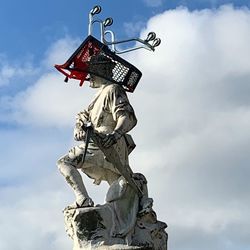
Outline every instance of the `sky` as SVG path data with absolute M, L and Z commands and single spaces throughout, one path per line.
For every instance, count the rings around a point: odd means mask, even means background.
M 250 128 L 250 1 L 185 0 L 179 1 L 160 0 L 94 1 L 75 0 L 73 4 L 63 0 L 24 1 L 11 0 L 1 3 L 0 14 L 0 149 L 1 153 L 0 164 L 0 250 L 31 250 L 54 249 L 67 250 L 72 248 L 72 242 L 65 234 L 62 209 L 73 201 L 74 196 L 56 167 L 56 160 L 75 145 L 72 135 L 76 113 L 87 106 L 95 93 L 86 82 L 81 89 L 73 79 L 66 85 L 63 77 L 52 65 L 64 63 L 86 37 L 88 12 L 94 5 L 99 4 L 104 8 L 99 18 L 114 17 L 112 28 L 118 39 L 136 37 L 145 38 L 149 31 L 155 31 L 162 42 L 155 52 L 139 50 L 127 54 L 123 57 L 141 70 L 143 75 L 135 92 L 128 95 L 138 117 L 138 124 L 131 132 L 137 145 L 130 158 L 130 164 L 134 172 L 142 172 L 148 180 L 149 196 L 154 199 L 154 206 L 158 219 L 168 224 L 169 250 L 250 250 L 250 201 L 249 197 Z M 88 191 L 97 205 L 103 203 L 107 185 L 95 186 L 83 175 Z

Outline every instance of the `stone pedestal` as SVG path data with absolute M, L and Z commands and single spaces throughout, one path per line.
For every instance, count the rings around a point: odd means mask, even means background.
M 153 200 L 147 197 L 147 192 L 145 192 L 145 196 L 139 198 L 132 188 L 128 185 L 124 179 L 120 179 L 109 188 L 106 199 L 106 204 L 93 207 L 70 209 L 65 208 L 64 213 L 66 231 L 67 233 L 73 241 L 73 250 L 94 249 L 100 249 L 107 250 L 111 249 L 115 250 L 130 249 L 167 250 L 167 240 L 168 236 L 164 229 L 167 227 L 166 223 L 157 220 L 156 214 L 152 208 Z M 144 188 L 144 192 L 146 187 L 144 182 Z
M 69 236 L 73 239 L 74 245 L 73 250 L 92 249 L 120 249 L 138 249 L 167 250 L 167 235 L 164 229 L 168 226 L 164 223 L 156 220 L 154 215 L 145 215 L 137 219 L 134 228 L 125 236 L 112 235 L 112 231 L 114 227 L 113 223 L 112 212 L 107 204 L 98 207 L 82 208 L 66 210 L 64 211 L 66 230 Z

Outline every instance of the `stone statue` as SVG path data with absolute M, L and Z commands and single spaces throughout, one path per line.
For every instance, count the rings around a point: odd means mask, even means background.
M 90 74 L 90 87 L 99 89 L 94 99 L 87 109 L 77 114 L 74 135 L 75 140 L 82 142 L 85 138 L 84 124 L 90 122 L 95 131 L 103 135 L 102 142 L 103 147 L 107 148 L 113 146 L 118 154 L 123 165 L 128 165 L 128 149 L 125 135 L 136 125 L 137 121 L 134 111 L 128 100 L 125 90 L 117 84 L 115 84 L 93 74 Z M 84 163 L 83 159 L 85 148 L 84 143 L 74 147 L 66 155 L 59 159 L 58 164 L 58 168 L 74 191 L 76 198 L 76 202 L 68 207 L 73 208 L 94 206 L 93 201 L 89 196 L 83 183 L 79 170 L 83 171 L 86 175 L 93 179 L 95 184 L 100 184 L 103 180 L 108 182 L 110 185 L 122 175 L 113 164 L 106 159 L 103 153 L 93 141 L 90 141 Z M 105 75 L 110 75 L 114 66 L 112 61 L 102 56 L 96 56 L 92 58 L 90 63 L 96 71 L 101 72 Z
M 133 138 L 127 133 L 133 129 L 137 122 L 134 110 L 129 101 L 126 91 L 133 92 L 142 76 L 141 72 L 131 64 L 116 54 L 123 53 L 137 49 L 144 48 L 153 51 L 161 42 L 154 32 L 150 32 L 145 40 L 139 39 L 132 39 L 121 41 L 114 41 L 114 34 L 109 30 L 104 29 L 112 24 L 112 18 L 107 18 L 104 22 L 100 19 L 93 19 L 94 15 L 101 12 L 101 6 L 96 6 L 89 12 L 89 35 L 80 46 L 64 64 L 54 66 L 66 76 L 65 81 L 71 78 L 80 80 L 80 87 L 87 78 L 90 82 L 90 87 L 99 89 L 87 109 L 78 113 L 76 117 L 76 124 L 74 130 L 74 139 L 80 143 L 57 161 L 58 168 L 75 194 L 75 202 L 64 209 L 64 217 L 67 234 L 73 239 L 74 245 L 73 250 L 94 249 L 112 249 L 119 250 L 123 249 L 162 250 L 167 250 L 167 240 L 168 236 L 164 229 L 168 226 L 163 222 L 158 221 L 153 206 L 153 199 L 148 197 L 147 181 L 144 175 L 140 173 L 134 173 L 130 167 L 128 157 L 135 146 Z M 105 204 L 95 206 L 93 200 L 89 195 L 83 182 L 81 171 L 89 177 L 98 185 L 105 180 L 110 185 L 105 198 Z M 141 44 L 133 48 L 122 51 L 118 51 L 114 45 L 130 41 L 136 41 Z M 91 35 L 93 23 L 99 23 L 101 28 L 101 42 Z M 110 43 L 105 40 L 105 35 L 109 33 L 113 39 Z
M 147 184 L 146 178 L 141 173 L 133 173 L 128 162 L 128 155 L 134 146 L 132 138 L 127 133 L 136 125 L 137 121 L 134 111 L 122 86 L 111 82 L 90 72 L 90 87 L 95 88 L 99 90 L 88 108 L 77 114 L 74 132 L 74 137 L 76 141 L 84 141 L 79 145 L 74 147 L 65 155 L 58 160 L 58 168 L 74 192 L 76 200 L 73 204 L 68 206 L 64 211 L 67 234 L 74 240 L 74 250 L 85 249 L 158 249 L 166 250 L 167 235 L 164 230 L 167 227 L 165 223 L 157 221 L 156 215 L 152 208 L 153 200 L 148 197 Z M 94 184 L 100 184 L 101 181 L 107 181 L 110 187 L 106 195 L 106 204 L 95 206 L 93 201 L 86 189 L 79 171 L 81 171 L 94 180 Z M 97 55 L 90 58 L 89 67 L 92 72 L 98 72 L 98 75 L 112 75 L 114 65 L 110 59 L 101 55 Z M 92 137 L 87 136 L 86 128 L 86 124 L 91 124 L 92 133 Z M 98 141 L 94 135 L 98 135 Z

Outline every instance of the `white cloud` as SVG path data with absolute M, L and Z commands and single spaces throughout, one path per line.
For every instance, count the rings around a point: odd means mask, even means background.
M 54 129 L 32 129 L 23 128 L 18 130 L 0 131 L 0 147 L 1 151 L 0 166 L 1 173 L 0 182 L 0 198 L 1 202 L 0 211 L 0 220 L 1 224 L 0 231 L 0 249 L 3 250 L 13 249 L 20 250 L 60 249 L 65 250 L 72 248 L 72 241 L 66 234 L 64 228 L 64 219 L 62 211 L 64 207 L 73 202 L 74 196 L 57 169 L 56 164 L 57 159 L 67 151 L 71 144 L 70 131 Z M 87 184 L 89 193 L 95 197 L 96 203 L 102 203 L 104 198 L 102 193 L 106 188 L 104 184 L 100 189 L 96 187 L 86 178 L 84 178 Z
M 128 22 L 124 23 L 124 25 L 125 33 L 126 33 L 128 37 L 136 37 L 137 35 L 137 33 L 141 32 L 141 30 L 145 27 L 146 23 L 143 21 L 138 21 L 136 22 Z
M 163 42 L 154 52 L 138 51 L 125 56 L 143 72 L 143 77 L 135 92 L 129 96 L 137 114 L 139 123 L 133 132 L 138 148 L 132 153 L 130 162 L 134 170 L 145 174 L 149 182 L 149 194 L 155 199 L 154 206 L 160 220 L 166 221 L 169 225 L 169 248 L 178 250 L 213 249 L 244 250 L 249 248 L 250 244 L 248 235 L 249 221 L 249 185 L 250 115 L 249 89 L 250 75 L 250 29 L 250 12 L 247 8 L 235 9 L 231 6 L 224 6 L 217 10 L 188 11 L 184 8 L 167 11 L 150 19 L 146 29 L 141 34 L 144 38 L 148 32 L 154 30 Z M 52 165 L 52 158 L 58 158 L 57 154 L 63 154 L 71 143 L 69 136 L 60 136 L 64 133 L 71 133 L 63 128 L 73 126 L 74 114 L 82 107 L 86 107 L 92 94 L 88 87 L 79 88 L 74 80 L 71 85 L 63 85 L 63 77 L 56 72 L 48 72 L 39 78 L 34 84 L 13 98 L 9 97 L 2 100 L 12 112 L 8 118 L 21 123 L 43 126 L 37 132 L 30 135 L 30 140 L 26 145 L 34 145 L 33 138 L 39 142 L 39 131 L 50 131 L 49 138 L 42 136 L 44 142 L 35 144 L 42 157 L 49 155 L 49 161 L 45 157 L 44 162 L 39 164 Z M 61 187 L 54 177 L 48 180 L 51 185 L 45 185 L 46 173 L 40 178 L 33 176 L 44 189 L 41 196 L 45 199 L 54 195 L 58 197 L 57 203 L 43 206 L 34 194 L 28 196 L 33 205 L 36 201 L 43 209 L 62 206 L 64 202 L 63 194 L 58 195 L 57 185 Z M 55 63 L 63 63 L 74 50 L 75 41 L 68 38 L 61 41 L 48 52 L 44 65 L 51 65 Z M 44 234 L 37 220 L 30 228 L 36 228 L 35 234 L 39 238 L 37 242 L 43 242 L 43 236 L 51 231 L 56 232 L 60 226 L 50 227 Z M 13 150 L 17 156 L 23 155 L 20 161 L 24 166 L 28 155 L 19 153 L 19 146 L 7 146 L 4 155 L 10 155 Z M 38 208 L 35 204 L 29 208 L 21 205 L 21 201 L 15 193 L 10 194 L 18 200 L 18 208 L 27 209 L 36 217 Z M 14 136 L 3 141 L 22 141 L 22 138 Z M 34 245 L 25 245 L 25 250 L 34 249 Z M 15 220 L 19 222 L 25 216 L 21 214 Z M 68 43 L 70 48 L 65 56 L 64 51 Z M 50 221 L 51 217 L 45 214 L 44 221 Z M 26 173 L 36 164 L 32 161 Z M 17 231 L 12 231 L 12 235 L 19 237 Z M 35 150 L 35 159 L 39 157 L 39 152 Z M 15 166 L 14 162 L 10 161 L 10 166 Z M 60 129 L 47 129 L 52 126 Z M 6 215 L 9 210 L 3 210 Z
M 63 64 L 80 44 L 78 40 L 67 38 L 62 39 L 57 42 L 47 51 L 46 56 L 42 63 L 45 73 L 40 76 L 35 83 L 23 91 L 19 92 L 14 96 L 3 96 L 1 99 L 2 113 L 0 117 L 1 120 L 6 122 L 15 122 L 19 124 L 51 127 L 49 126 L 60 127 L 70 126 L 74 121 L 75 114 L 82 109 L 83 105 L 87 106 L 87 104 L 91 98 L 90 95 L 90 91 L 86 84 L 81 88 L 79 88 L 79 82 L 72 80 L 66 85 L 64 83 L 64 77 L 53 66 L 56 64 Z
M 87 102 L 88 98 L 84 92 L 84 89 L 79 88 L 76 82 L 64 86 L 63 78 L 57 73 L 49 73 L 39 78 L 36 84 L 25 91 L 17 95 L 11 103 L 11 108 L 15 110 L 15 111 L 10 118 L 21 124 L 34 124 L 37 126 L 52 126 L 61 127 L 70 126 L 74 121 L 75 114 L 82 109 L 83 103 Z
M 12 66 L 9 62 L 8 63 L 4 57 L 0 57 L 0 59 L 2 59 L 0 63 L 0 87 L 8 85 L 11 81 L 13 81 L 17 79 L 20 80 L 20 78 L 23 78 L 33 76 L 37 73 L 37 71 L 31 64 L 27 63 L 26 63 L 22 65 L 18 65 Z
M 75 49 L 80 45 L 81 41 L 78 39 L 74 39 L 68 36 L 67 36 L 63 38 L 54 43 L 47 51 L 45 56 L 44 63 L 47 67 L 51 69 L 55 64 L 61 64 L 65 63 L 67 59 L 71 56 Z
M 142 35 L 144 38 L 148 31 L 154 30 L 162 40 L 162 44 L 157 48 L 155 53 L 140 51 L 136 54 L 129 56 L 143 72 L 143 77 L 132 99 L 139 118 L 139 122 L 135 130 L 135 138 L 138 143 L 138 150 L 132 158 L 132 165 L 139 171 L 144 172 L 149 179 L 150 189 L 160 216 L 167 219 L 170 226 L 168 230 L 172 239 L 170 247 L 176 249 L 236 249 L 238 243 L 236 239 L 232 239 L 232 224 L 238 228 L 233 238 L 242 238 L 241 249 L 245 249 L 249 244 L 245 228 L 250 226 L 246 219 L 250 214 L 241 213 L 242 209 L 248 213 L 246 209 L 249 205 L 248 197 L 249 183 L 245 176 L 249 175 L 248 163 L 250 159 L 249 154 L 250 147 L 249 116 L 250 112 L 249 99 L 246 95 L 249 91 L 250 74 L 249 47 L 250 32 L 248 28 L 250 24 L 250 11 L 246 9 L 234 9 L 230 6 L 225 6 L 217 10 L 207 10 L 190 12 L 184 8 L 166 12 L 151 19 Z M 196 236 L 197 231 L 201 237 L 200 242 Z M 188 234 L 190 238 L 186 240 L 183 234 Z M 160 197 L 164 197 L 165 206 Z M 192 228 L 193 234 L 187 233 Z M 213 244 L 207 244 L 211 239 Z

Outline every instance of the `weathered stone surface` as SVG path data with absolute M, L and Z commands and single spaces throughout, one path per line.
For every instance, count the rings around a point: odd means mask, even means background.
M 97 207 L 73 209 L 64 211 L 66 230 L 68 234 L 74 241 L 74 246 L 73 250 L 88 249 L 142 249 L 167 250 L 167 235 L 164 229 L 166 228 L 166 224 L 151 218 L 150 217 L 155 215 L 146 215 L 140 218 L 138 218 L 135 226 L 129 237 L 122 237 L 112 236 L 111 233 L 113 225 L 112 215 L 109 206 L 107 204 Z
M 146 196 L 138 198 L 134 190 L 127 184 L 123 178 L 121 178 L 111 186 L 107 194 L 106 200 L 106 204 L 93 207 L 70 209 L 65 209 L 64 213 L 66 229 L 67 232 L 74 242 L 74 246 L 73 250 L 92 249 L 138 249 L 167 250 L 167 233 L 165 232 L 166 224 L 157 220 L 156 213 L 152 210 L 153 200 Z M 141 187 L 147 195 L 145 182 L 144 183 Z
M 167 233 L 165 232 L 166 224 L 157 220 L 156 214 L 153 209 L 153 199 L 148 197 L 147 180 L 142 174 L 133 172 L 130 166 L 128 157 L 135 145 L 131 136 L 127 134 L 136 125 L 137 121 L 135 114 L 124 88 L 118 84 L 108 81 L 106 77 L 101 77 L 100 72 L 104 71 L 112 77 L 115 68 L 120 65 L 102 53 L 93 54 L 95 49 L 89 46 L 88 67 L 96 68 L 95 73 L 90 72 L 90 87 L 99 89 L 93 100 L 88 107 L 77 114 L 74 132 L 74 139 L 82 143 L 75 146 L 59 159 L 57 163 L 59 170 L 75 194 L 76 201 L 64 210 L 65 223 L 67 232 L 74 242 L 74 250 L 91 249 L 140 249 L 167 250 Z M 106 180 L 110 186 L 106 196 L 106 204 L 94 206 L 94 202 L 88 193 L 82 178 L 80 171 L 92 178 L 97 185 Z

